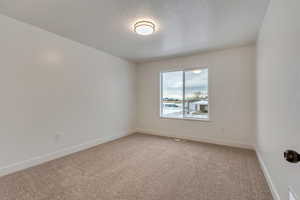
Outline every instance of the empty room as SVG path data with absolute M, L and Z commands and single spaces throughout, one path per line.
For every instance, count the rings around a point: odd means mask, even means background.
M 0 190 L 0 200 L 300 200 L 300 0 L 74 0 L 0 0 Z

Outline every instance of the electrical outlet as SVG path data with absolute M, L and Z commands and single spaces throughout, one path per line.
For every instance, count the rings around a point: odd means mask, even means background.
M 56 132 L 55 137 L 55 141 L 58 142 L 59 142 L 64 134 L 63 132 Z
M 225 133 L 225 128 L 221 128 L 221 133 Z

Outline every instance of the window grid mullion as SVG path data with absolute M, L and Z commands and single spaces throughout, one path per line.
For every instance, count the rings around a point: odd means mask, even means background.
M 185 108 L 185 71 L 183 71 L 182 75 L 183 73 L 183 79 L 182 77 L 183 83 L 183 100 L 182 104 L 183 112 L 183 118 L 185 118 L 185 111 L 186 113 Z
M 163 73 L 160 73 L 160 116 L 164 115 L 163 114 Z

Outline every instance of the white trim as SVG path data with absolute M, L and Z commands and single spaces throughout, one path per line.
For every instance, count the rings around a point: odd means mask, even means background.
M 215 139 L 200 137 L 187 136 L 179 135 L 175 135 L 168 132 L 160 131 L 156 130 L 144 129 L 136 128 L 136 132 L 139 133 L 154 135 L 166 137 L 173 137 L 183 139 L 200 142 L 214 144 L 226 146 L 235 147 L 254 150 L 254 149 L 253 145 L 240 143 L 241 142 L 235 142 L 223 140 Z
M 172 117 L 168 117 L 160 116 L 161 119 L 167 119 L 182 120 L 190 120 L 195 121 L 210 122 L 214 122 L 212 120 L 206 119 L 202 118 L 204 119 L 198 118 L 194 117 L 196 118 L 189 118 L 185 117 L 185 118 Z
M 295 200 L 299 200 L 299 197 L 298 196 L 291 186 L 290 185 L 288 191 L 289 189 L 289 196 L 293 196 L 291 197 Z
M 97 145 L 112 141 L 131 134 L 135 132 L 134 131 L 130 131 L 127 133 L 120 134 L 117 136 L 108 137 L 104 138 L 100 138 L 80 144 L 65 148 L 54 152 L 39 156 L 26 160 L 22 161 L 3 167 L 0 168 L 0 177 L 6 175 L 22 170 L 50 161 L 67 155 L 93 147 Z
M 271 176 L 267 167 L 262 157 L 257 148 L 255 150 L 260 164 L 263 172 L 268 184 L 271 191 L 271 193 L 273 197 L 274 200 L 280 200 L 280 197 L 278 191 L 275 186 L 275 185 L 272 180 Z

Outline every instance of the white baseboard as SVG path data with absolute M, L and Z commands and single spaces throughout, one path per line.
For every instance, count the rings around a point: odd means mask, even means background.
M 268 184 L 272 194 L 274 200 L 280 200 L 280 197 L 278 192 L 275 186 L 275 185 L 272 180 L 271 176 L 267 167 L 262 157 L 257 148 L 256 149 L 256 153 L 260 164 L 263 172 Z
M 135 132 L 154 135 L 168 137 L 173 137 L 190 140 L 195 141 L 215 144 L 228 146 L 235 147 L 250 149 L 254 149 L 252 145 L 225 141 L 211 139 L 205 138 L 199 138 L 187 136 L 182 136 L 174 135 L 164 132 L 156 131 L 148 129 L 142 129 L 138 128 L 134 130 L 136 131 L 131 131 L 127 133 L 116 136 L 104 138 L 95 139 L 95 140 L 84 143 L 70 147 L 62 149 L 61 150 L 44 155 L 36 157 L 7 166 L 0 168 L 0 177 L 12 173 L 28 168 L 59 158 L 80 151 L 90 148 L 97 145 L 101 144 L 118 139 L 131 134 Z M 255 149 L 260 164 L 272 194 L 274 200 L 280 200 L 279 194 L 272 180 L 269 172 L 262 157 L 257 149 Z
M 136 132 L 138 133 L 142 133 L 147 134 L 160 136 L 169 137 L 174 137 L 178 138 L 183 139 L 200 142 L 208 143 L 226 146 L 235 147 L 241 148 L 254 150 L 254 148 L 252 145 L 248 144 L 244 144 L 242 143 L 229 141 L 212 139 L 208 138 L 198 137 L 187 136 L 177 135 L 171 134 L 173 133 L 164 132 L 156 130 L 144 129 L 136 128 Z
M 105 138 L 101 138 L 90 141 L 77 145 L 65 148 L 58 151 L 39 156 L 23 161 L 16 163 L 3 167 L 0 168 L 0 177 L 6 175 L 22 170 L 50 161 L 70 154 L 90 148 L 97 145 L 101 144 L 118 139 L 125 136 L 132 134 L 134 131 L 130 131 L 127 133 L 118 135 L 118 136 L 107 137 Z

